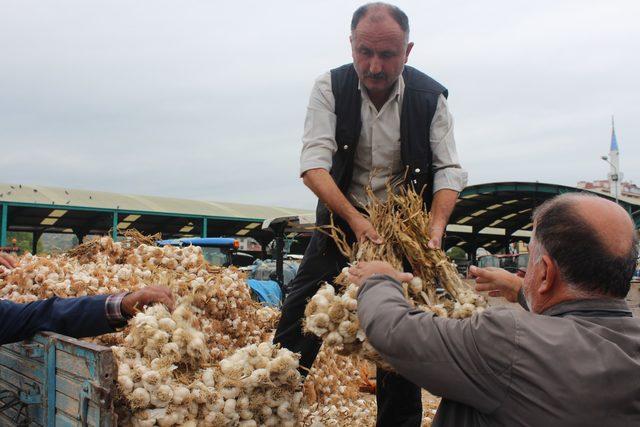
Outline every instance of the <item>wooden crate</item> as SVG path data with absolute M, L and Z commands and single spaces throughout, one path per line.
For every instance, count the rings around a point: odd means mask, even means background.
M 32 340 L 0 346 L 0 399 L 5 404 L 12 400 L 13 406 L 7 406 L 0 403 L 0 407 L 5 406 L 0 413 L 0 426 L 28 425 L 33 426 L 117 426 L 117 418 L 114 412 L 113 397 L 115 389 L 114 376 L 117 372 L 111 348 L 77 340 L 66 336 L 47 332 L 35 336 Z

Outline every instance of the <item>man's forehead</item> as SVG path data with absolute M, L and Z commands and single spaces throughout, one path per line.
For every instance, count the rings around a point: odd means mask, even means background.
M 386 12 L 374 12 L 368 14 L 361 20 L 353 31 L 352 35 L 357 39 L 388 40 L 403 40 L 405 36 L 405 33 L 398 23 Z
M 401 30 L 396 31 L 385 29 L 355 29 L 353 36 L 353 42 L 355 46 L 359 47 L 363 46 L 373 48 L 396 48 L 404 43 L 404 34 Z

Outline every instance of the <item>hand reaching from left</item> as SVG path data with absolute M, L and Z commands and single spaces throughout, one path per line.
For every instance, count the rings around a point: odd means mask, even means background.
M 172 311 L 174 307 L 174 301 L 172 293 L 168 288 L 160 286 L 149 286 L 129 294 L 122 299 L 121 308 L 122 312 L 128 316 L 135 316 L 137 312 L 142 311 L 143 307 L 157 303 L 161 303 L 165 305 L 169 311 Z
M 17 265 L 17 261 L 15 257 L 10 254 L 6 253 L 0 252 L 0 265 L 1 265 L 9 269 L 15 268 Z

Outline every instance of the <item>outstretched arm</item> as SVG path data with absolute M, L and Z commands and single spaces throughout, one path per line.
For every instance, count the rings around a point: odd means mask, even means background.
M 114 332 L 116 328 L 126 324 L 126 319 L 132 316 L 146 305 L 157 303 L 164 303 L 169 309 L 173 309 L 173 298 L 170 291 L 163 287 L 148 287 L 132 293 L 113 295 L 103 295 L 64 299 L 56 297 L 26 304 L 20 304 L 5 300 L 0 300 L 0 345 L 26 339 L 41 331 L 50 331 L 77 338 L 100 335 L 105 333 Z
M 471 265 L 470 271 L 476 282 L 476 291 L 488 291 L 489 295 L 493 297 L 503 297 L 511 302 L 518 302 L 525 310 L 529 310 L 524 294 L 522 290 L 523 279 L 517 275 L 500 268 L 490 267 L 482 268 Z
M 462 320 L 436 317 L 432 314 L 412 308 L 405 299 L 400 284 L 393 276 L 375 275 L 365 281 L 358 295 L 358 319 L 370 343 L 387 362 L 401 375 L 436 395 L 472 406 L 483 412 L 490 412 L 496 409 L 504 398 L 510 383 L 510 367 L 517 354 L 516 325 L 513 310 L 487 310 L 470 318 Z M 368 268 L 361 275 L 367 276 Z M 404 280 L 409 277 L 396 276 Z

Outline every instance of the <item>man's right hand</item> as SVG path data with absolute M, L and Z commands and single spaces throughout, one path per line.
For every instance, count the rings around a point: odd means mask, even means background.
M 359 214 L 351 221 L 349 221 L 349 225 L 351 229 L 354 233 L 358 242 L 363 242 L 368 239 L 369 240 L 376 244 L 382 244 L 383 240 L 377 232 L 371 223 L 366 218 Z
M 15 268 L 17 265 L 17 261 L 11 254 L 0 252 L 0 265 L 1 265 L 9 269 Z
M 522 286 L 523 279 L 503 269 L 492 267 L 480 268 L 475 266 L 471 266 L 470 271 L 472 275 L 476 280 L 476 291 L 489 291 L 489 295 L 493 297 L 498 297 L 502 296 L 511 302 L 518 302 L 518 294 Z
M 138 312 L 142 311 L 144 306 L 148 306 L 157 303 L 161 303 L 165 305 L 169 311 L 172 311 L 174 307 L 174 299 L 171 290 L 162 286 L 150 286 L 131 293 L 124 297 L 121 303 L 121 311 L 126 315 L 130 317 L 135 316 Z

